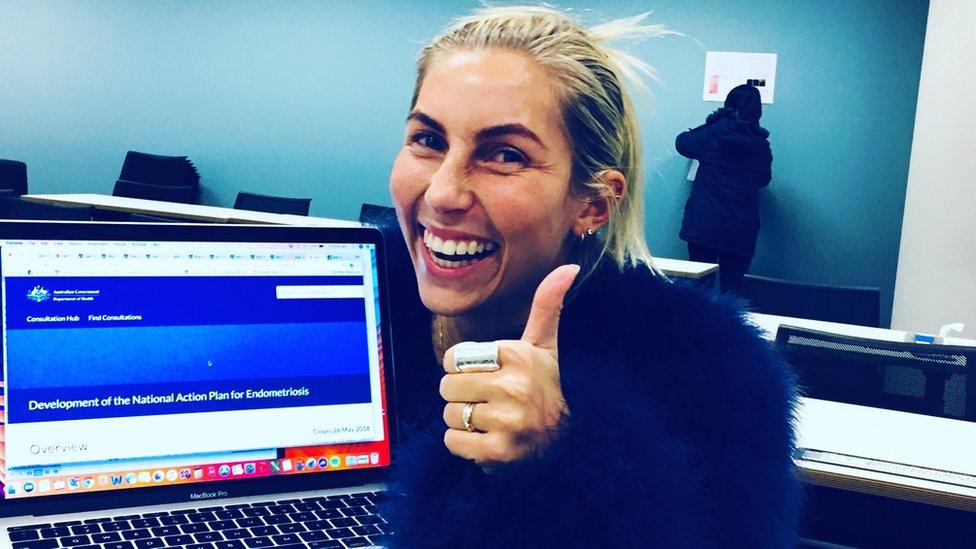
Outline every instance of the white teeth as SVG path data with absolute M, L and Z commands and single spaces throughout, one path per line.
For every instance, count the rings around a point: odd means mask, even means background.
M 498 247 L 493 241 L 483 241 L 473 240 L 469 241 L 445 240 L 434 235 L 430 231 L 425 229 L 423 236 L 424 244 L 432 251 L 445 255 L 462 256 L 467 255 L 471 255 L 482 252 L 486 250 L 491 251 Z M 472 263 L 474 260 L 453 261 L 439 260 L 434 261 L 439 265 L 446 268 L 455 268 Z
M 433 236 L 429 245 L 430 249 L 436 252 L 441 252 L 443 248 L 444 244 L 443 240 L 437 236 Z

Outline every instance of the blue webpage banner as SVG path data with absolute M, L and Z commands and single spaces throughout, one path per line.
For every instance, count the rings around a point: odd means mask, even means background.
M 250 380 L 224 380 L 205 383 L 169 383 L 145 385 L 125 385 L 53 388 L 12 391 L 7 406 L 8 422 L 13 423 L 59 421 L 172 414 L 362 403 L 370 402 L 369 375 L 348 375 L 344 376 L 285 378 Z
M 297 277 L 6 277 L 6 321 L 8 330 L 76 327 L 80 328 L 93 327 L 188 325 L 350 321 L 365 321 L 365 311 L 362 299 L 330 299 L 327 307 L 322 307 L 322 299 L 276 299 L 276 286 L 319 285 L 338 286 L 363 285 L 362 277 L 338 276 Z
M 59 278 L 22 277 L 6 279 L 7 418 L 10 423 L 370 402 L 369 340 L 364 298 L 276 299 L 275 287 L 298 285 L 362 285 L 362 277 L 165 277 Z M 27 297 L 36 287 L 43 288 L 49 297 L 40 300 Z M 105 316 L 138 318 L 106 321 Z M 67 319 L 36 321 L 39 316 Z

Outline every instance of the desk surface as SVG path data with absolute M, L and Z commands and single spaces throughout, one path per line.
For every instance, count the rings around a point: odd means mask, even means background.
M 972 511 L 976 509 L 976 423 L 801 397 L 798 408 L 796 427 L 797 447 L 803 449 L 796 461 L 806 478 L 812 483 L 842 489 Z M 789 325 L 846 335 L 890 341 L 903 341 L 906 332 L 900 331 L 762 314 L 749 314 L 750 321 L 761 328 L 768 339 L 774 340 L 779 325 Z M 976 340 L 947 338 L 946 344 L 976 346 Z
M 838 323 L 816 320 L 756 313 L 752 313 L 747 316 L 752 323 L 760 327 L 764 332 L 767 339 L 775 340 L 777 330 L 780 325 L 786 325 L 850 336 L 874 339 L 885 341 L 903 342 L 907 332 L 900 330 L 896 330 Z M 947 337 L 944 341 L 948 345 L 976 346 L 976 340 Z
M 23 199 L 44 203 L 60 205 L 89 205 L 101 209 L 150 215 L 160 215 L 185 219 L 189 221 L 201 221 L 223 223 L 249 223 L 347 227 L 361 226 L 358 222 L 287 214 L 279 214 L 210 206 L 187 204 L 94 194 L 54 194 L 38 195 L 24 195 Z
M 674 276 L 684 278 L 691 278 L 696 279 L 704 277 L 717 271 L 720 267 L 716 264 L 690 261 L 685 260 L 654 257 L 653 262 L 655 267 L 668 276 Z

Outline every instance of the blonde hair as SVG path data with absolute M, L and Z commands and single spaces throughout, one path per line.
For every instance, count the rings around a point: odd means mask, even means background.
M 640 73 L 655 77 L 648 65 L 631 55 L 605 45 L 610 41 L 625 37 L 640 38 L 669 34 L 659 25 L 642 24 L 648 13 L 587 28 L 565 13 L 542 6 L 486 7 L 458 20 L 424 49 L 418 62 L 418 73 L 411 108 L 415 105 L 426 73 L 437 55 L 463 50 L 499 48 L 525 53 L 547 70 L 560 91 L 565 129 L 574 154 L 571 187 L 574 196 L 586 200 L 606 199 L 610 207 L 610 218 L 606 226 L 581 246 L 580 259 L 592 265 L 606 253 L 611 254 L 620 268 L 641 263 L 652 265 L 651 255 L 644 238 L 641 144 L 638 126 L 630 98 L 623 85 L 624 78 L 642 88 Z M 602 179 L 603 174 L 615 169 L 626 177 L 627 187 L 622 196 Z

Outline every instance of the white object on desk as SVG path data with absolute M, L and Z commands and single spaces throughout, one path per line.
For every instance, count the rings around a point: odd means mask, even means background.
M 177 217 L 193 221 L 203 221 L 225 223 L 253 223 L 295 225 L 341 227 L 360 227 L 360 223 L 353 221 L 285 214 L 279 214 L 191 204 L 187 204 L 96 194 L 54 194 L 42 195 L 24 195 L 24 199 L 36 202 L 60 205 L 85 206 L 93 206 L 97 208 L 132 213 Z
M 941 327 L 939 334 L 941 338 L 945 339 L 950 331 L 961 332 L 965 329 L 965 323 L 953 323 L 952 324 L 948 324 Z

